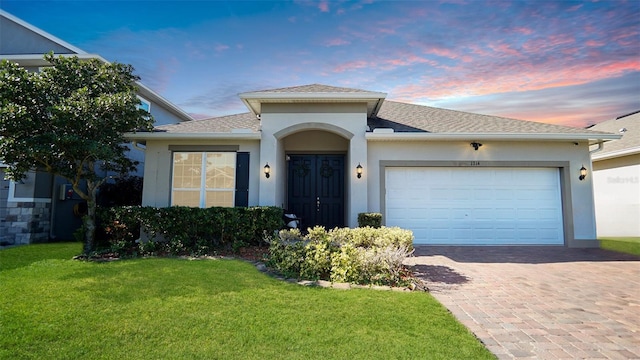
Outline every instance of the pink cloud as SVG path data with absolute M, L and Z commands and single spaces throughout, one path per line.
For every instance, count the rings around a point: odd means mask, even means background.
M 428 64 L 432 66 L 436 66 L 439 64 L 435 61 L 431 60 L 412 54 L 407 54 L 401 58 L 384 60 L 383 63 L 386 65 L 391 65 L 392 67 L 407 66 L 423 63 L 424 64 Z
M 318 8 L 319 8 L 321 12 L 329 12 L 329 5 L 328 1 L 322 1 L 318 4 Z
M 571 7 L 566 11 L 571 12 L 576 11 L 583 7 L 583 4 L 578 4 L 580 5 L 576 5 Z
M 333 72 L 336 73 L 340 73 L 368 67 L 369 65 L 370 64 L 366 61 L 362 60 L 356 60 L 358 61 L 353 61 L 345 63 L 342 64 L 335 67 L 334 66 Z
M 189 115 L 191 115 L 194 119 L 199 120 L 209 118 L 213 116 L 209 114 L 195 113 L 191 113 L 190 111 Z
M 639 34 L 640 36 L 640 31 L 634 28 L 635 29 L 624 29 L 628 31 L 622 32 L 617 34 L 612 37 L 612 41 L 615 42 L 621 46 L 627 47 L 628 46 L 637 46 L 637 41 Z
M 450 50 L 451 49 L 441 48 L 431 47 L 430 49 L 423 51 L 426 53 L 433 54 L 438 56 L 445 57 L 453 59 L 459 58 L 459 54 L 456 53 Z
M 553 68 L 539 67 L 537 68 L 530 64 L 517 64 L 501 69 L 497 67 L 491 71 L 480 71 L 472 73 L 466 71 L 461 67 L 450 73 L 459 74 L 455 77 L 449 76 L 439 77 L 425 77 L 422 85 L 408 85 L 395 88 L 391 93 L 394 98 L 406 101 L 415 101 L 426 98 L 439 99 L 456 96 L 475 96 L 511 92 L 518 92 L 538 90 L 583 84 L 599 80 L 618 77 L 631 72 L 640 71 L 640 60 L 633 59 L 625 61 L 597 66 L 590 64 L 578 64 L 573 66 Z
M 490 48 L 495 52 L 496 52 L 500 54 L 505 54 L 510 56 L 519 57 L 522 55 L 521 52 L 513 48 L 508 44 L 503 43 L 499 43 L 497 44 L 493 44 L 489 45 L 489 49 Z
M 425 54 L 429 54 L 447 58 L 452 59 L 460 59 L 463 55 L 459 53 L 448 48 L 427 44 L 422 43 L 420 42 L 414 41 L 408 44 L 411 46 L 418 48 Z
M 532 53 L 537 53 L 551 51 L 552 48 L 558 47 L 575 43 L 575 38 L 567 34 L 557 34 L 559 35 L 554 35 L 544 38 L 538 38 L 530 40 L 524 43 L 522 47 L 525 52 Z
M 514 32 L 519 33 L 525 35 L 529 35 L 533 33 L 533 30 L 529 28 L 521 27 L 517 27 L 513 29 Z
M 601 41 L 591 40 L 589 40 L 585 42 L 585 45 L 591 47 L 597 47 L 605 45 L 605 43 Z
M 609 120 L 619 115 L 619 105 L 585 104 L 583 108 L 579 111 L 571 107 L 563 109 L 559 108 L 538 108 L 534 111 L 512 111 L 502 112 L 496 115 L 507 117 L 531 121 L 541 122 L 559 125 L 578 127 L 582 128 L 588 125 L 596 123 L 605 120 Z

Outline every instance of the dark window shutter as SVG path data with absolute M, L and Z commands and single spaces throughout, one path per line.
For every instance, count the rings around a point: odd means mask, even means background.
M 236 185 L 235 202 L 235 206 L 241 206 L 245 207 L 248 206 L 248 202 L 249 174 L 249 164 L 250 154 L 247 152 L 238 152 L 236 160 Z

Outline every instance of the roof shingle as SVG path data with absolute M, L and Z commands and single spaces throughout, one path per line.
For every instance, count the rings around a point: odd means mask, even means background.
M 259 132 L 260 126 L 260 121 L 250 112 L 238 114 L 190 121 L 177 124 L 158 126 L 153 131 L 157 131 L 173 133 L 230 133 L 234 129 L 249 129 L 254 132 Z
M 544 123 L 506 118 L 502 117 L 478 114 L 399 102 L 385 100 L 376 117 L 369 119 L 368 124 L 371 130 L 382 127 L 393 128 L 395 132 L 418 132 L 441 133 L 467 133 L 490 134 L 498 133 L 513 134 L 551 133 L 582 134 L 590 132 L 583 129 Z
M 274 89 L 270 89 L 258 91 L 253 91 L 250 93 L 369 93 L 370 91 L 363 90 L 350 88 L 330 86 L 321 84 L 311 84 L 300 86 L 290 87 Z
M 602 152 L 597 153 L 598 158 L 610 153 L 628 150 L 636 148 L 640 148 L 640 112 L 636 112 L 625 116 L 623 116 L 613 120 L 610 120 L 599 123 L 589 128 L 590 130 L 594 130 L 618 134 L 622 134 L 622 139 L 607 142 Z

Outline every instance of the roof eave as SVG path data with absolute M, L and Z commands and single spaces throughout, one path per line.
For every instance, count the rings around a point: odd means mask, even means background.
M 140 82 L 136 82 L 140 93 L 144 96 L 152 98 L 155 102 L 160 103 L 167 108 L 176 115 L 183 121 L 191 121 L 195 119 L 183 110 L 172 103 L 145 85 Z
M 455 140 L 533 140 L 556 141 L 569 141 L 591 140 L 606 141 L 619 139 L 622 136 L 614 134 L 591 134 L 583 133 L 575 134 L 553 133 L 549 134 L 543 133 L 456 133 L 427 133 L 404 132 L 400 133 L 367 133 L 365 136 L 368 141 L 402 141 Z
M 640 154 L 640 146 L 636 146 L 638 147 L 631 148 L 615 151 L 594 153 L 592 156 L 592 161 L 599 161 L 606 160 L 619 157 L 628 156 L 638 154 Z
M 315 102 L 329 101 L 338 102 L 364 102 L 373 104 L 372 111 L 366 116 L 375 116 L 378 112 L 387 94 L 380 92 L 359 92 L 349 93 L 331 92 L 323 93 L 313 92 L 309 93 L 287 92 L 276 93 L 260 92 L 239 93 L 239 96 L 245 105 L 254 115 L 258 116 L 262 113 L 261 108 L 262 103 L 274 103 L 281 102 L 285 103 L 289 101 L 304 102 L 304 101 Z
M 123 136 L 127 139 L 136 141 L 145 140 L 223 140 L 227 139 L 232 140 L 261 140 L 261 133 L 204 133 L 183 133 L 161 132 L 136 132 L 134 133 L 127 133 Z
M 244 99 L 267 100 L 302 100 L 306 99 L 311 100 L 321 99 L 332 100 L 352 99 L 355 100 L 373 100 L 387 97 L 386 93 L 378 92 L 355 92 L 351 93 L 331 92 L 311 92 L 307 93 L 293 92 L 281 92 L 277 93 L 257 92 L 239 93 L 240 98 Z

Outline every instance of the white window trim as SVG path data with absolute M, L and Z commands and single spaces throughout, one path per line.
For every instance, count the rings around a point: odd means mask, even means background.
M 138 98 L 142 103 L 147 105 L 148 111 L 146 112 L 151 113 L 151 102 L 138 95 L 137 96 Z
M 200 193 L 199 204 L 198 208 L 206 208 L 206 196 L 207 192 L 232 192 L 232 205 L 229 207 L 233 207 L 235 203 L 235 197 L 236 191 L 235 187 L 230 189 L 223 189 L 219 188 L 215 189 L 210 189 L 206 188 L 206 155 L 213 153 L 231 153 L 236 154 L 236 152 L 224 151 L 174 151 L 172 154 L 171 187 L 170 206 L 174 206 L 174 191 L 192 191 L 195 189 L 189 188 L 174 188 L 173 185 L 174 170 L 173 168 L 174 154 L 187 152 L 196 153 L 201 153 L 202 155 L 200 182 L 200 187 L 198 190 Z M 237 166 L 237 159 L 234 159 L 234 170 Z M 234 181 L 236 181 L 235 174 L 234 175 Z

